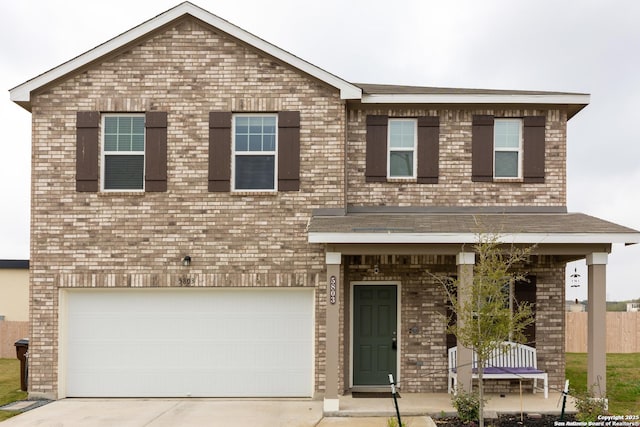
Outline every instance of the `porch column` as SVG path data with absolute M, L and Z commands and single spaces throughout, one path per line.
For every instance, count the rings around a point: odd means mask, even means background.
M 608 258 L 608 253 L 592 253 L 586 257 L 586 262 L 588 266 L 588 364 L 587 388 L 593 387 L 594 397 L 604 397 L 606 394 L 606 266 Z
M 465 304 L 470 299 L 470 292 L 473 282 L 473 270 L 475 263 L 475 253 L 471 252 L 459 252 L 456 257 L 458 278 L 459 282 L 458 293 L 458 299 L 461 304 Z M 460 389 L 470 392 L 472 389 L 472 349 L 462 346 L 457 342 L 457 384 Z M 456 322 L 461 325 L 462 320 L 459 316 Z
M 324 412 L 335 412 L 339 410 L 338 388 L 339 380 L 339 311 L 340 303 L 339 299 L 341 252 L 326 252 L 327 276 L 326 326 L 326 350 L 325 381 Z

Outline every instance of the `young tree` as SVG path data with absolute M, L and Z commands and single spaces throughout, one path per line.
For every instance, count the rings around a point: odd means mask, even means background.
M 512 340 L 518 342 L 525 342 L 524 329 L 534 321 L 530 303 L 511 301 L 511 289 L 516 281 L 526 280 L 523 273 L 512 272 L 514 265 L 527 261 L 532 248 L 518 248 L 513 246 L 506 248 L 499 241 L 499 236 L 492 234 L 479 234 L 477 243 L 473 246 L 476 257 L 471 286 L 466 289 L 460 288 L 460 279 L 438 279 L 445 286 L 456 323 L 450 322 L 449 332 L 456 336 L 458 344 L 471 349 L 477 354 L 479 405 L 479 419 L 480 427 L 484 427 L 484 396 L 483 377 L 485 364 L 493 352 L 500 348 L 502 341 Z

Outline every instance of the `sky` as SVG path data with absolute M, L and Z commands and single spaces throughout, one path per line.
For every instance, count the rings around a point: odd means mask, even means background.
M 640 2 L 633 0 L 547 0 L 527 1 L 497 0 L 394 0 L 328 0 L 308 2 L 301 0 L 195 0 L 191 2 L 303 59 L 350 82 L 447 87 L 575 92 L 591 94 L 591 104 L 568 122 L 568 172 L 567 205 L 569 212 L 581 212 L 640 230 L 640 136 L 633 126 L 640 121 L 637 105 L 640 95 Z M 8 90 L 122 33 L 178 4 L 179 0 L 110 0 L 107 4 L 82 0 L 0 0 L 0 87 L 5 91 L 0 100 L 0 187 L 0 259 L 27 259 L 29 255 L 30 159 L 30 113 L 10 101 Z M 640 299 L 640 245 L 614 245 L 607 268 L 607 300 Z M 584 260 L 568 264 L 567 277 L 577 269 L 581 287 L 567 287 L 567 299 L 587 299 L 587 270 Z

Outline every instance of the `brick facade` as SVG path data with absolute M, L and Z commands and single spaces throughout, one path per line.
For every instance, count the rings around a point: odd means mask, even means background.
M 399 295 L 401 303 L 401 313 L 399 329 L 400 383 L 402 390 L 408 392 L 447 392 L 446 293 L 436 277 L 456 275 L 455 256 L 373 256 L 347 256 L 345 262 L 345 325 L 342 330 L 344 346 L 340 352 L 346 352 L 342 365 L 344 372 L 349 373 L 348 346 L 350 339 L 349 312 L 352 303 L 349 299 L 351 282 L 399 283 Z M 549 374 L 549 383 L 551 388 L 562 389 L 564 380 L 564 319 L 562 315 L 564 308 L 564 262 L 554 257 L 536 256 L 530 265 L 523 266 L 520 271 L 536 277 L 536 341 L 535 346 L 538 351 L 538 366 Z M 487 390 L 495 392 L 518 391 L 519 381 L 486 381 Z M 349 389 L 348 374 L 341 376 L 345 381 L 342 385 L 344 390 Z M 532 381 L 524 381 L 523 388 L 531 390 Z M 379 273 L 373 272 L 376 265 Z
M 32 96 L 33 146 L 31 230 L 31 311 L 30 392 L 35 396 L 57 397 L 58 379 L 58 343 L 59 289 L 67 288 L 185 287 L 315 287 L 315 390 L 324 391 L 325 375 L 326 271 L 324 246 L 308 244 L 306 228 L 314 209 L 354 206 L 564 206 L 566 201 L 566 111 L 562 109 L 497 109 L 411 108 L 369 109 L 342 100 L 338 90 L 194 19 L 182 18 L 138 43 L 130 45 L 60 81 L 50 84 Z M 340 390 L 349 389 L 349 293 L 351 281 L 386 280 L 401 282 L 401 374 L 403 391 L 446 392 L 445 294 L 425 272 L 450 273 L 456 270 L 454 257 L 440 256 L 343 256 L 344 281 L 341 290 Z M 76 118 L 77 111 L 124 112 L 166 111 L 168 115 L 167 191 L 155 193 L 75 192 Z M 208 115 L 210 111 L 276 112 L 285 110 L 300 111 L 300 192 L 208 192 Z M 543 184 L 471 182 L 471 122 L 473 114 L 492 114 L 499 117 L 546 116 L 546 178 Z M 440 175 L 438 184 L 418 184 L 414 182 L 365 183 L 365 115 L 384 114 L 395 117 L 440 116 Z M 529 268 L 538 278 L 538 318 L 540 366 L 549 372 L 551 385 L 557 387 L 564 377 L 563 339 L 564 263 L 550 257 Z M 193 258 L 187 271 L 179 261 L 186 253 Z M 374 264 L 381 265 L 379 274 L 371 272 Z
M 518 109 L 513 110 L 497 109 L 468 109 L 460 110 L 407 108 L 396 107 L 385 109 L 350 109 L 348 119 L 347 167 L 348 175 L 348 204 L 356 206 L 492 206 L 566 206 L 566 111 L 560 110 Z M 521 182 L 472 182 L 471 159 L 472 115 L 488 114 L 501 117 L 546 116 L 545 141 L 545 182 L 540 184 L 525 184 Z M 440 116 L 439 184 L 417 184 L 414 180 L 396 179 L 392 182 L 378 183 L 365 182 L 364 175 L 365 166 L 366 128 L 365 123 L 367 115 L 384 115 L 396 117 Z
M 188 271 L 196 286 L 315 286 L 324 281 L 324 248 L 307 244 L 305 228 L 313 208 L 344 206 L 344 178 L 344 106 L 336 90 L 190 20 L 184 20 L 145 41 L 33 97 L 33 143 L 31 257 L 32 272 L 31 287 L 32 310 L 31 389 L 33 393 L 55 393 L 57 381 L 58 287 L 146 287 L 177 286 L 185 271 L 179 260 L 187 253 L 194 259 Z M 217 110 L 240 112 L 270 112 L 286 110 L 301 111 L 301 188 L 299 192 L 257 193 L 211 193 L 207 192 L 208 113 Z M 76 112 L 84 110 L 108 112 L 159 110 L 168 112 L 168 191 L 163 193 L 82 193 L 75 190 L 75 134 Z M 322 293 L 318 293 L 317 307 L 323 306 Z M 323 333 L 319 325 L 316 334 L 319 340 Z

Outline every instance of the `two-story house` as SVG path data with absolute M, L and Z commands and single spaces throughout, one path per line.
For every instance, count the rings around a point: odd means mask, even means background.
M 589 381 L 605 377 L 604 340 L 605 265 L 613 243 L 639 243 L 640 232 L 566 209 L 566 125 L 589 101 L 588 94 L 456 89 L 358 84 L 345 81 L 190 3 L 186 2 L 11 90 L 11 99 L 31 112 L 33 120 L 30 389 L 31 397 L 279 396 L 324 397 L 326 411 L 338 409 L 338 396 L 353 390 L 388 386 L 388 373 L 394 373 L 404 392 L 447 392 L 446 294 L 430 273 L 472 278 L 475 259 L 472 247 L 479 231 L 497 232 L 506 243 L 537 245 L 528 265 L 521 266 L 531 279 L 512 290 L 514 298 L 535 303 L 536 324 L 529 336 L 553 388 L 564 383 L 564 270 L 567 261 L 586 258 L 589 268 L 590 332 Z

